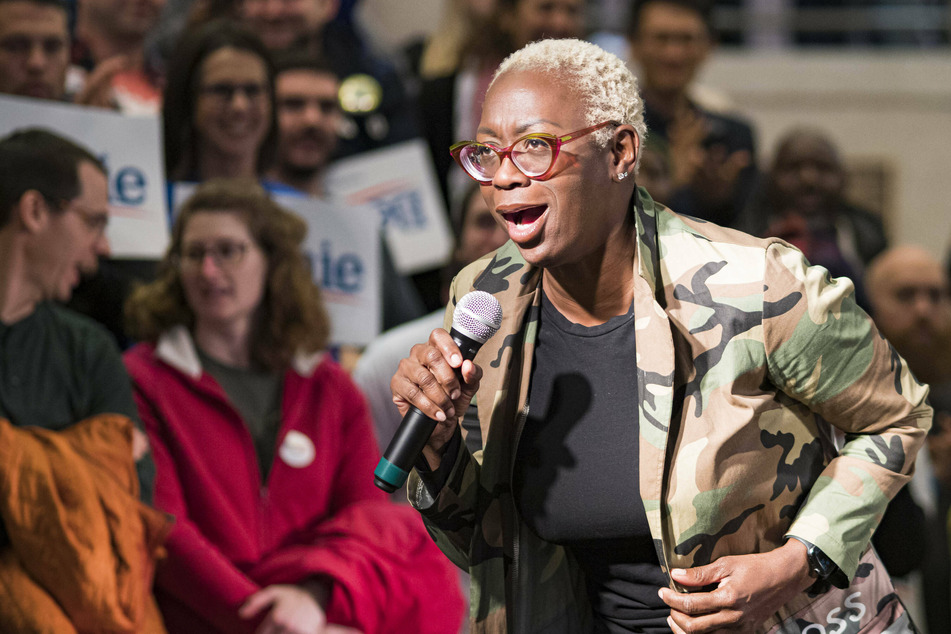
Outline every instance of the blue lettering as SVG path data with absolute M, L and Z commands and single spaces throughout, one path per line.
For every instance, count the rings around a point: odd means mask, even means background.
M 363 280 L 363 263 L 355 254 L 344 254 L 338 259 L 336 267 L 336 283 L 338 288 L 344 292 L 355 293 L 361 288 Z
M 334 287 L 332 278 L 333 270 L 331 259 L 331 254 L 330 243 L 324 240 L 321 244 L 321 253 L 320 258 L 322 273 L 322 280 L 318 283 L 322 286 L 329 289 Z
M 320 249 L 318 253 L 307 252 L 306 257 L 311 265 L 313 276 L 318 285 L 327 290 L 353 294 L 358 292 L 363 288 L 365 280 L 365 266 L 363 260 L 355 253 L 345 253 L 339 256 L 334 255 L 331 242 L 325 240 L 320 243 Z
M 424 228 L 427 222 L 419 192 L 415 190 L 410 190 L 374 202 L 378 208 L 383 228 L 391 225 L 403 231 Z
M 109 154 L 103 154 L 98 157 L 104 166 L 109 177 L 109 197 L 110 203 L 125 206 L 136 206 L 144 203 L 147 195 L 147 180 L 143 171 L 136 166 L 125 166 L 113 172 L 109 167 Z
M 142 171 L 137 168 L 129 166 L 121 169 L 117 172 L 114 180 L 117 197 L 119 202 L 124 205 L 140 205 L 145 201 L 146 189 L 146 179 Z

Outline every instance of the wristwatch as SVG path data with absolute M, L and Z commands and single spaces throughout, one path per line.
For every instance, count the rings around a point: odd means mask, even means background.
M 816 579 L 815 583 L 809 588 L 809 594 L 815 594 L 822 593 L 829 589 L 831 584 L 841 588 L 846 586 L 841 585 L 841 577 L 844 577 L 836 563 L 827 556 L 819 547 L 804 539 L 791 535 L 787 537 L 802 543 L 806 548 L 807 559 L 810 577 Z

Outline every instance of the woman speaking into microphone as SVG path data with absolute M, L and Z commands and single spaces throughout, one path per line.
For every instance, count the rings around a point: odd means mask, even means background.
M 547 40 L 528 45 L 502 62 L 488 90 L 476 139 L 458 143 L 450 150 L 461 167 L 479 183 L 489 206 L 511 241 L 468 267 L 454 280 L 451 304 L 474 289 L 490 293 L 502 304 L 502 328 L 467 362 L 445 330 L 437 330 L 402 361 L 390 387 L 403 415 L 413 405 L 438 423 L 410 477 L 409 495 L 444 553 L 471 574 L 472 632 L 559 633 L 591 632 L 836 631 L 843 621 L 854 632 L 901 631 L 910 621 L 869 541 L 888 500 L 908 481 L 932 416 L 922 387 L 854 302 L 852 283 L 809 265 L 797 250 L 779 239 L 760 239 L 676 214 L 636 186 L 638 156 L 646 131 L 635 79 L 619 58 L 578 40 Z M 480 451 L 467 450 L 459 425 L 463 415 L 477 415 L 484 443 Z

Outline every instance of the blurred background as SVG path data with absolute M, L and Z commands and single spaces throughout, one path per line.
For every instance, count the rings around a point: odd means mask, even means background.
M 756 129 L 760 163 L 765 167 L 781 134 L 794 126 L 807 125 L 824 128 L 839 148 L 851 177 L 847 189 L 851 201 L 881 215 L 891 243 L 919 243 L 944 260 L 951 234 L 951 217 L 946 206 L 951 196 L 948 149 L 951 145 L 951 9 L 948 2 L 929 0 L 727 0 L 714 3 L 713 20 L 719 39 L 718 48 L 700 70 L 698 85 L 726 108 L 739 111 Z M 387 0 L 360 0 L 353 15 L 381 46 L 397 51 L 408 42 L 430 34 L 437 28 L 444 2 L 437 0 L 394 2 Z M 623 0 L 592 0 L 587 3 L 588 28 L 594 40 L 620 54 L 627 55 L 623 31 L 630 2 Z

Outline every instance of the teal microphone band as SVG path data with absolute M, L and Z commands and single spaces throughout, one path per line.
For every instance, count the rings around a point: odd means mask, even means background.
M 388 492 L 392 492 L 401 487 L 405 482 L 410 473 L 394 465 L 384 457 L 380 461 L 374 472 L 374 480 L 376 485 Z

